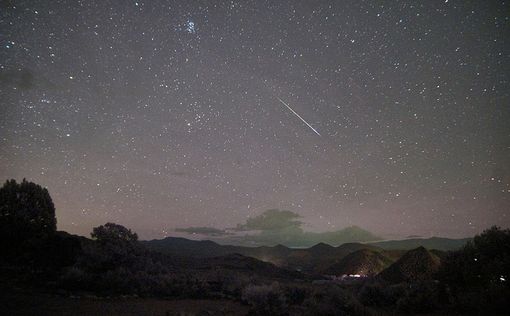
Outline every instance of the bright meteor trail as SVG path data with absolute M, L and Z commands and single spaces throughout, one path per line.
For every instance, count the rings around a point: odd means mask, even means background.
M 294 114 L 300 119 L 309 127 L 319 136 L 321 136 L 321 134 L 307 122 L 297 113 L 287 104 L 282 100 L 278 97 L 276 98 L 283 104 Z

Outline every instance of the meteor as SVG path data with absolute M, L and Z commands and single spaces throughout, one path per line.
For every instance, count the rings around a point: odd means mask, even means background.
M 294 114 L 310 128 L 319 136 L 321 136 L 321 134 L 307 122 L 297 113 L 287 104 L 281 99 L 278 97 L 276 98 L 283 104 Z

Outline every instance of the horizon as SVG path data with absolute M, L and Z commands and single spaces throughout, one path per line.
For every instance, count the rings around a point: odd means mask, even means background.
M 181 232 L 177 228 L 171 231 L 167 235 L 152 237 L 144 237 L 135 230 L 130 227 L 126 226 L 126 228 L 130 229 L 135 233 L 137 233 L 141 241 L 162 240 L 168 238 L 179 238 L 196 241 L 212 241 L 221 245 L 230 245 L 229 239 L 221 236 L 213 236 L 199 233 Z M 391 241 L 396 241 L 416 239 L 429 239 L 433 238 L 450 239 L 468 239 L 490 228 L 489 227 L 481 229 L 482 230 L 471 235 L 456 237 L 437 235 L 426 236 L 420 235 L 415 235 L 399 236 L 397 235 L 391 236 L 391 234 L 387 235 L 373 234 L 379 238 L 369 241 L 353 241 L 360 243 L 369 243 Z M 352 226 L 341 227 L 337 229 L 326 231 L 312 231 L 302 230 L 306 233 L 310 232 L 313 233 L 325 233 L 341 231 L 351 228 L 358 228 L 364 231 L 364 228 L 357 225 L 350 225 Z M 81 234 L 59 229 L 58 224 L 58 217 L 57 220 L 57 230 L 84 237 L 89 238 L 92 231 L 93 226 L 88 233 Z M 216 229 L 228 232 L 231 231 L 236 231 L 232 228 L 221 229 L 219 228 L 214 228 Z M 290 248 L 308 248 L 312 246 L 287 246 Z M 316 244 L 322 243 L 329 244 L 328 242 L 318 241 Z M 245 235 L 240 234 L 235 237 L 241 237 Z M 510 227 L 500 227 L 503 229 L 507 229 Z M 202 227 L 189 227 L 192 228 L 204 228 Z M 118 224 L 122 225 L 122 222 L 119 222 Z M 273 246 L 280 245 L 279 243 Z M 98 225 L 104 225 L 104 223 Z M 255 231 L 251 231 L 252 234 Z

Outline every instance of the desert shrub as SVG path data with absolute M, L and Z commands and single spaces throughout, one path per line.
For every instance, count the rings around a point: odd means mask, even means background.
M 207 298 L 209 297 L 209 287 L 207 282 L 204 278 L 199 275 L 190 275 L 192 274 L 186 276 L 186 282 L 182 292 L 182 294 L 184 297 L 200 299 Z
M 392 306 L 396 304 L 398 299 L 403 295 L 404 289 L 402 285 L 395 285 L 389 286 L 380 284 L 376 282 L 370 283 L 366 282 L 361 288 L 358 293 L 358 297 L 360 302 L 365 306 L 384 307 Z
M 242 296 L 242 300 L 251 306 L 250 315 L 287 315 L 287 303 L 283 291 L 278 283 L 275 282 L 270 285 L 248 285 L 243 291 Z
M 315 288 L 310 297 L 305 300 L 303 304 L 307 315 L 321 315 L 325 316 L 330 315 L 366 315 L 368 312 L 356 299 L 350 292 L 335 285 L 327 285 L 329 286 Z
M 493 284 L 488 286 L 485 288 L 476 288 L 478 289 L 469 288 L 461 289 L 457 288 L 451 295 L 451 299 L 447 307 L 456 313 L 468 313 L 491 314 L 505 314 L 510 308 L 510 302 L 507 297 L 510 297 L 510 290 L 508 287 L 501 285 Z M 447 286 L 446 290 L 450 290 Z
M 413 314 L 424 313 L 429 313 L 439 309 L 441 306 L 441 292 L 438 284 L 432 281 L 424 281 L 406 285 L 403 295 L 397 300 L 397 311 Z
M 310 291 L 309 288 L 302 286 L 292 285 L 288 285 L 283 288 L 285 296 L 287 300 L 290 305 L 298 305 L 302 304 L 306 297 L 310 295 Z
M 218 284 L 221 292 L 226 295 L 238 299 L 242 298 L 243 291 L 251 282 L 250 278 L 243 274 L 236 272 L 231 271 L 219 270 L 214 273 L 212 280 Z
M 89 287 L 87 285 L 91 283 L 91 279 L 92 275 L 89 274 L 81 268 L 76 266 L 72 266 L 64 270 L 62 275 L 59 280 L 59 286 L 66 289 L 71 290 L 85 289 Z

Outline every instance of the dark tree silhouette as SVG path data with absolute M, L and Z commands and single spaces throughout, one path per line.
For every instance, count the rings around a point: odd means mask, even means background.
M 139 240 L 137 234 L 133 232 L 129 229 L 121 225 L 113 223 L 105 223 L 107 224 L 93 228 L 93 232 L 91 233 L 91 237 L 96 240 L 101 244 L 128 244 L 135 243 Z
M 40 187 L 42 186 L 24 180 L 19 184 L 14 180 L 8 180 L 0 190 L 0 226 L 3 239 L 16 240 L 27 237 L 46 237 L 52 234 L 56 231 L 56 225 L 55 208 L 47 189 Z
M 143 247 L 138 241 L 138 235 L 129 229 L 121 225 L 113 223 L 105 223 L 107 224 L 93 228 L 91 235 L 92 239 L 96 241 L 96 248 L 89 253 L 96 263 L 101 263 L 97 266 L 101 269 L 108 270 L 117 268 L 121 266 L 126 267 L 130 267 L 144 255 Z
M 107 223 L 93 229 L 91 234 L 92 240 L 83 244 L 83 253 L 74 266 L 63 275 L 62 282 L 66 288 L 75 289 L 84 289 L 96 291 L 104 294 L 137 293 L 146 293 L 151 291 L 151 281 L 158 282 L 157 276 L 164 268 L 138 241 L 138 235 L 122 225 L 111 223 Z
M 497 310 L 510 309 L 510 301 L 503 299 L 510 296 L 510 230 L 494 226 L 476 237 L 460 250 L 451 253 L 446 257 L 438 274 L 438 278 L 446 285 L 448 290 L 452 295 L 453 302 L 467 310 L 475 310 L 479 308 L 491 308 Z
M 27 258 L 33 258 L 34 250 L 40 249 L 49 239 L 55 236 L 56 226 L 55 208 L 51 198 L 47 190 L 41 186 L 23 179 L 22 183 L 18 183 L 14 180 L 7 180 L 0 190 L 0 244 L 3 256 L 6 260 L 26 263 Z
M 442 279 L 455 286 L 468 287 L 479 287 L 484 288 L 492 284 L 499 284 L 509 287 L 508 279 L 510 275 L 510 230 L 504 229 L 495 226 L 474 237 L 475 238 L 459 251 L 451 253 L 446 259 L 440 272 Z

